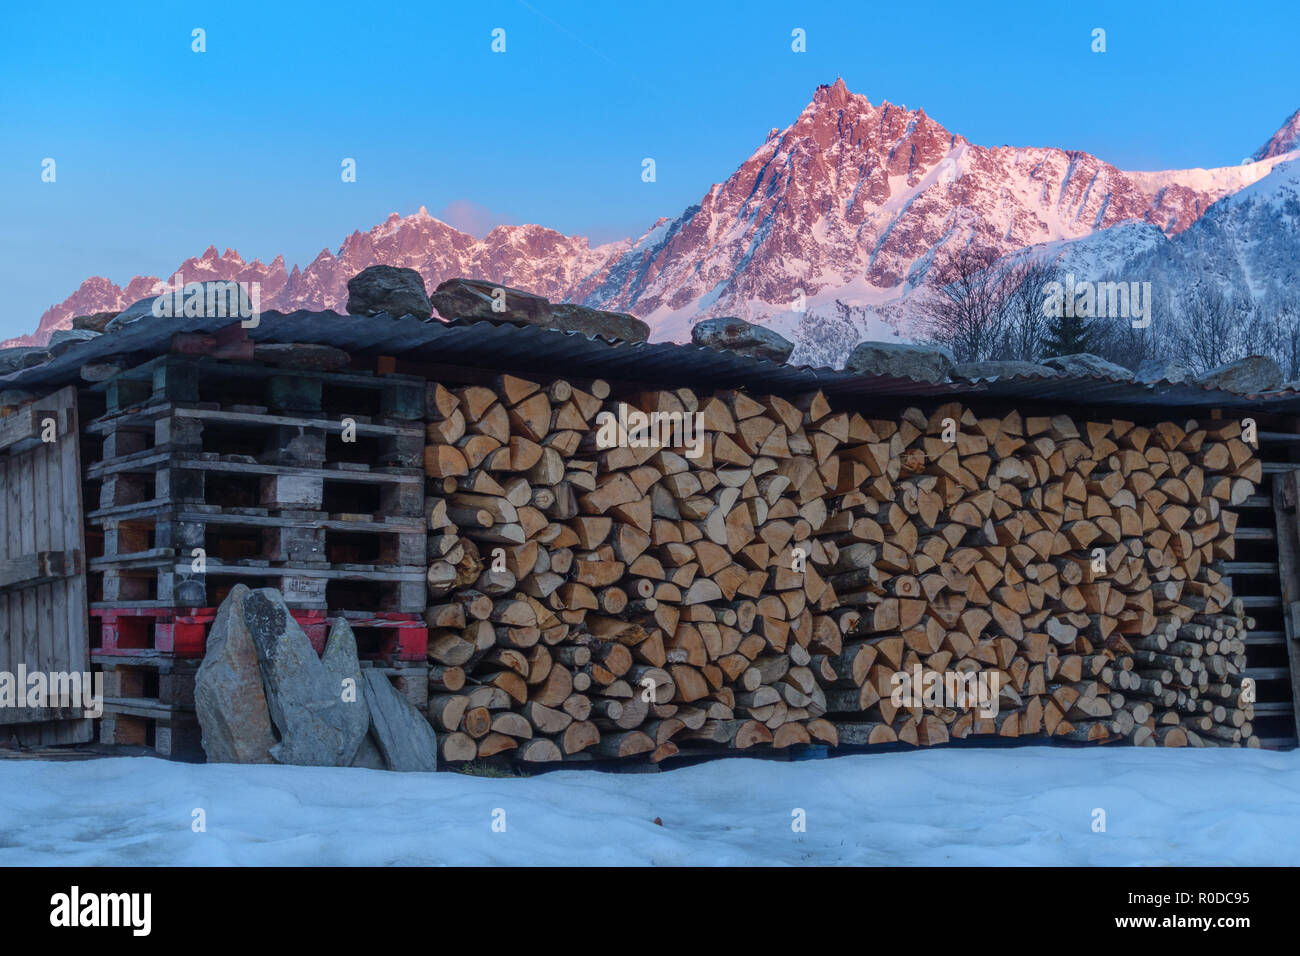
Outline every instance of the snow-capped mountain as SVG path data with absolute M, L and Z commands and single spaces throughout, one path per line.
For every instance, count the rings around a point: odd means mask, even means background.
M 581 291 L 588 300 L 633 312 L 649 323 L 658 338 L 682 340 L 698 316 L 732 314 L 768 324 L 797 342 L 792 361 L 833 364 L 857 341 L 910 331 L 904 299 L 924 275 L 936 251 L 946 243 L 971 241 L 1007 254 L 1038 243 L 1079 238 L 1121 223 L 1144 223 L 1169 235 L 1190 227 L 1211 203 L 1263 177 L 1281 157 L 1223 169 L 1127 173 L 1089 154 L 1046 147 L 980 147 L 946 130 L 922 111 L 872 103 L 837 83 L 818 89 L 812 102 L 788 129 L 775 132 L 725 183 L 713 187 L 700 203 L 672 222 L 662 223 Z M 806 312 L 792 308 L 802 290 Z
M 1300 149 L 1300 110 L 1296 110 L 1269 140 L 1252 157 L 1255 161 L 1259 161 L 1281 156 Z
M 174 269 L 188 281 L 219 278 L 261 281 L 263 309 L 343 308 L 348 277 L 377 262 L 418 269 L 430 288 L 452 276 L 484 278 L 558 299 L 632 312 L 651 324 L 653 340 L 684 340 L 700 317 L 732 314 L 770 325 L 798 343 L 792 361 L 835 365 L 858 340 L 910 334 L 905 296 L 924 278 L 937 249 L 973 240 L 1007 254 L 1032 246 L 1100 235 L 1116 261 L 1126 259 L 1125 237 L 1139 238 L 1138 246 L 1186 231 L 1214 203 L 1264 178 L 1294 148 L 1296 116 L 1261 151 L 1258 161 L 1228 168 L 1127 173 L 1087 153 L 1046 147 L 982 147 L 952 133 L 926 114 L 851 93 L 841 80 L 821 88 L 791 126 L 770 132 L 763 144 L 725 180 L 675 219 L 661 219 L 638 239 L 596 246 L 539 226 L 499 226 L 480 240 L 426 214 L 398 217 L 348 237 L 334 254 L 325 248 L 307 267 L 288 270 L 281 256 L 267 265 L 212 248 Z M 44 315 L 29 342 L 42 341 L 77 314 L 121 308 L 151 293 L 156 277 L 135 277 L 124 288 L 96 276 Z
M 1157 316 L 1177 316 L 1179 303 L 1198 290 L 1222 293 L 1227 299 L 1268 304 L 1289 301 L 1293 307 L 1300 304 L 1300 158 L 1276 165 L 1267 177 L 1217 202 L 1191 227 L 1167 240 L 1148 244 L 1145 248 L 1134 247 L 1130 257 L 1110 273 L 1119 279 L 1151 281 Z
M 335 254 L 325 247 L 307 267 L 287 269 L 282 255 L 267 264 L 255 259 L 246 263 L 234 249 L 219 253 L 211 245 L 202 255 L 185 260 L 162 280 L 169 281 L 178 273 L 186 282 L 233 279 L 261 283 L 261 308 L 285 311 L 299 308 L 343 310 L 347 299 L 346 281 L 365 267 L 380 263 L 419 270 L 430 290 L 443 280 L 458 276 L 487 278 L 562 301 L 585 276 L 630 246 L 628 241 L 591 247 L 585 238 L 567 236 L 537 225 L 497 226 L 480 240 L 433 217 L 423 208 L 407 218 L 392 213 L 384 223 L 346 238 Z M 100 311 L 119 310 L 152 294 L 161 277 L 138 275 L 121 288 L 103 277 L 88 278 L 72 296 L 43 313 L 36 333 L 7 344 L 42 343 L 54 329 L 69 327 L 72 316 Z

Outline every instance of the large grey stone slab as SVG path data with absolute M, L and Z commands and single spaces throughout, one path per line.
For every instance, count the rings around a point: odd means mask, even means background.
M 785 363 L 794 349 L 794 344 L 776 332 L 763 326 L 750 323 L 737 317 L 717 317 L 703 320 L 692 327 L 691 337 L 694 344 L 711 348 L 727 350 L 750 357 L 764 358 L 779 363 Z
M 244 616 L 257 651 L 269 712 L 281 739 L 270 751 L 277 763 L 318 766 L 344 766 L 351 762 L 364 735 L 364 726 L 359 734 L 352 709 L 357 705 L 344 702 L 344 689 L 337 674 L 327 670 L 287 608 L 280 592 L 269 587 L 251 592 L 244 602 Z
M 1023 376 L 1037 376 L 1048 377 L 1058 375 L 1058 371 L 1048 366 L 1030 362 L 1011 360 L 990 360 L 956 364 L 951 373 L 952 378 L 975 379 L 1008 378 Z
M 550 307 L 551 318 L 548 326 L 561 331 L 576 331 L 589 336 L 598 335 L 608 339 L 618 339 L 634 342 L 644 342 L 649 338 L 650 328 L 646 323 L 628 313 L 599 310 L 572 303 L 552 303 Z
M 347 282 L 349 297 L 346 305 L 347 313 L 355 315 L 373 315 L 384 312 L 395 318 L 410 314 L 424 320 L 430 317 L 432 309 L 422 278 L 415 269 L 377 265 L 364 269 Z
M 1245 357 L 1210 370 L 1194 378 L 1195 384 L 1221 389 L 1240 394 L 1256 394 L 1278 388 L 1283 380 L 1283 374 L 1276 361 L 1269 357 L 1256 355 Z
M 359 661 L 355 636 L 348 622 L 342 618 L 338 618 L 329 633 L 321 660 L 321 664 L 340 689 L 343 715 L 346 723 L 345 731 L 348 739 L 356 738 L 358 748 L 366 736 L 370 725 L 369 711 L 362 683 L 362 669 Z M 346 758 L 351 764 L 356 752 Z
M 367 701 L 370 713 L 371 731 L 389 769 L 396 771 L 432 772 L 437 768 L 437 739 L 433 728 L 422 714 L 393 688 L 387 676 L 375 669 L 366 669 L 363 673 Z
M 53 356 L 49 349 L 36 347 L 14 347 L 16 348 L 0 349 L 0 374 L 5 374 L 36 366 L 49 361 Z
M 948 349 L 941 346 L 925 346 L 909 344 L 867 341 L 855 346 L 845 364 L 845 370 L 869 374 L 890 376 L 935 383 L 947 380 L 955 364 L 954 357 Z
M 195 684 L 195 707 L 202 734 L 202 744 L 209 762 L 230 763 L 272 763 L 271 750 L 277 743 L 264 691 L 257 651 L 244 617 L 245 602 L 251 591 L 246 585 L 237 584 L 221 604 L 207 640 L 204 658 L 197 673 Z
M 375 741 L 373 734 L 367 733 L 363 739 L 350 765 L 357 768 L 387 770 L 388 768 L 382 753 Z
M 548 326 L 551 322 L 551 304 L 544 297 L 485 280 L 453 278 L 442 282 L 430 297 L 432 305 L 444 319 L 466 318 L 518 324 Z
M 56 330 L 51 334 L 47 347 L 53 356 L 58 356 L 75 345 L 100 337 L 103 333 L 90 330 L 73 328 Z
M 1121 379 L 1132 379 L 1134 374 L 1130 370 L 1091 353 L 1078 353 L 1069 355 L 1048 357 L 1041 360 L 1041 364 L 1045 365 L 1067 375 L 1088 376 L 1096 376 Z
M 1164 358 L 1153 358 L 1144 360 L 1139 364 L 1135 374 L 1137 381 L 1145 383 L 1152 383 L 1160 381 L 1168 381 L 1178 383 L 1186 381 L 1192 377 L 1190 370 L 1185 366 L 1172 359 Z

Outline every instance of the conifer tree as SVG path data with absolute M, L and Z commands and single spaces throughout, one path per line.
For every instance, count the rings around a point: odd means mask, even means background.
M 1042 348 L 1043 356 L 1060 356 L 1091 352 L 1098 332 L 1088 319 L 1077 315 L 1067 315 L 1064 309 L 1061 315 L 1048 318 Z

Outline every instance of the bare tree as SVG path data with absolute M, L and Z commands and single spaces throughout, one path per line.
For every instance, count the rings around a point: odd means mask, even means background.
M 1044 307 L 1046 286 L 1051 282 L 1059 280 L 1059 270 L 1050 262 L 1031 260 L 1009 266 L 1003 279 L 1008 295 L 1006 312 L 1004 340 L 999 357 L 1028 362 L 1040 359 L 1048 325 Z
M 1197 289 L 1187 301 L 1183 320 L 1174 330 L 1173 350 L 1178 361 L 1198 374 L 1249 354 L 1248 343 L 1255 329 L 1248 328 L 1247 317 L 1235 302 L 1216 290 Z
M 1300 378 L 1300 297 L 1294 296 L 1279 304 L 1274 314 L 1276 333 L 1275 356 L 1284 372 L 1286 381 L 1293 382 Z
M 1149 358 L 1157 357 L 1160 352 L 1155 324 L 1144 328 L 1136 328 L 1129 317 L 1096 319 L 1093 326 L 1096 333 L 1093 346 L 1095 354 L 1116 364 L 1135 370 L 1142 361 Z
M 1279 300 L 1275 297 L 1262 302 L 1254 302 L 1243 322 L 1242 342 L 1245 353 L 1269 355 L 1276 360 L 1287 381 L 1293 381 L 1300 377 L 1300 301 L 1294 295 Z
M 997 268 L 999 256 L 995 249 L 966 244 L 956 248 L 945 247 L 937 254 L 927 278 L 918 306 L 933 341 L 948 347 L 960 362 L 985 360 L 997 356 L 1005 345 L 1007 317 L 1012 288 L 1007 269 Z

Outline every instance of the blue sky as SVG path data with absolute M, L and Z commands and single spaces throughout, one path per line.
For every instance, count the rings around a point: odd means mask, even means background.
M 41 311 L 66 297 L 86 275 L 105 275 L 121 284 L 135 274 L 161 274 L 212 244 L 268 260 L 278 253 L 303 265 L 351 232 L 420 208 L 461 223 L 535 222 L 602 241 L 639 233 L 660 216 L 675 216 L 745 159 L 772 128 L 789 125 L 819 85 L 842 75 L 852 92 L 917 108 L 977 144 L 1058 145 L 1088 150 L 1126 169 L 1230 165 L 1251 154 L 1300 103 L 1295 60 L 1300 38 L 1300 7 L 1293 3 L 1133 3 L 1043 4 L 674 2 L 604 4 L 510 0 L 463 3 L 227 3 L 7 4 L 0 14 L 0 283 L 6 291 L 0 337 L 32 330 Z M 656 158 L 657 182 L 641 182 L 641 159 Z M 340 181 L 343 157 L 357 160 L 357 182 Z M 791 52 L 791 30 L 806 30 L 807 53 Z M 491 52 L 491 30 L 506 30 L 506 53 Z M 1091 52 L 1091 32 L 1106 29 L 1106 53 Z M 207 52 L 191 52 L 193 28 L 205 29 Z M 41 182 L 43 159 L 56 160 L 56 182 Z

